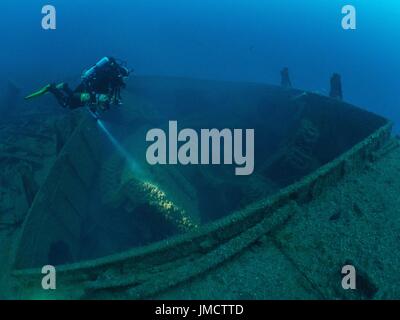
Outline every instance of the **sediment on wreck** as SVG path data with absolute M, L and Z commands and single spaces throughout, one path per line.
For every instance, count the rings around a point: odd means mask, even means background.
M 279 187 L 279 191 L 250 203 L 226 216 L 189 231 L 143 247 L 131 248 L 120 253 L 83 261 L 78 259 L 80 231 L 89 205 L 86 195 L 103 160 L 95 155 L 101 154 L 101 135 L 91 118 L 86 118 L 62 148 L 53 169 L 34 200 L 24 227 L 15 261 L 13 274 L 24 289 L 20 296 L 26 297 L 35 296 L 41 273 L 37 267 L 48 260 L 48 253 L 55 241 L 62 241 L 69 246 L 71 260 L 57 267 L 59 289 L 56 294 L 66 298 L 148 298 L 215 268 L 231 258 L 268 233 L 302 212 L 302 206 L 317 198 L 325 188 L 336 184 L 348 174 L 363 169 L 390 140 L 391 124 L 385 119 L 341 102 L 309 93 L 302 102 L 295 99 L 300 93 L 295 90 L 284 90 L 273 87 L 250 85 L 244 92 L 263 95 L 261 100 L 254 103 L 257 109 L 266 97 L 273 96 L 270 102 L 277 118 L 295 110 L 297 115 L 293 117 L 285 132 L 286 136 L 276 148 L 276 153 L 261 165 L 258 174 L 263 175 Z M 276 176 L 272 175 L 283 158 L 292 169 L 286 175 Z M 137 85 L 154 91 L 154 86 L 148 87 L 149 79 L 145 79 Z M 53 231 L 45 233 L 37 231 L 44 222 Z M 224 94 L 235 89 L 222 87 Z M 123 197 L 115 203 L 123 203 L 128 197 Z M 193 87 L 208 86 L 194 82 Z M 170 208 L 168 199 L 164 199 L 160 204 L 165 203 Z

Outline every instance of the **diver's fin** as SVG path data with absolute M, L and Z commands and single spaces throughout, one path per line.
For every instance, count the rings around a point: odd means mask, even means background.
M 49 84 L 39 90 L 29 95 L 24 98 L 25 100 L 29 100 L 43 95 L 49 92 L 49 90 L 51 87 L 51 85 Z

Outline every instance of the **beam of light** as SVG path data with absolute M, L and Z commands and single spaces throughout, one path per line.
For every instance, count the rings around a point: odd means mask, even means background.
M 118 152 L 127 162 L 131 171 L 138 176 L 141 176 L 143 173 L 139 165 L 133 158 L 129 153 L 119 142 L 112 134 L 107 128 L 103 122 L 99 119 L 97 119 L 97 123 L 102 131 L 103 131 L 112 144 Z

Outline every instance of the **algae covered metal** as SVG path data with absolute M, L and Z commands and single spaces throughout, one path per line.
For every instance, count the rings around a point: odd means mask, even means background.
M 111 116 L 103 121 L 121 142 L 121 147 L 130 155 L 128 159 L 116 151 L 93 118 L 83 112 L 35 196 L 24 222 L 16 248 L 11 272 L 15 280 L 15 294 L 20 297 L 29 298 L 44 294 L 40 289 L 41 265 L 57 264 L 57 292 L 49 294 L 56 298 L 123 298 L 134 299 L 159 297 L 168 298 L 246 298 L 247 286 L 258 286 L 280 276 L 287 281 L 280 268 L 286 268 L 297 275 L 289 286 L 303 298 L 337 298 L 335 289 L 320 289 L 317 280 L 323 270 L 315 271 L 307 277 L 308 261 L 314 254 L 338 264 L 330 246 L 310 244 L 303 229 L 305 246 L 303 250 L 298 235 L 286 232 L 293 222 L 294 230 L 298 219 L 309 214 L 308 223 L 319 220 L 311 215 L 311 206 L 325 201 L 326 193 L 334 194 L 342 189 L 341 184 L 351 177 L 368 173 L 376 162 L 397 150 L 398 142 L 391 135 L 391 124 L 385 119 L 337 100 L 310 93 L 258 84 L 232 83 L 166 78 L 137 77 L 133 82 L 126 104 L 118 111 L 123 117 Z M 207 123 L 217 127 L 240 127 L 243 122 L 255 129 L 256 139 L 255 171 L 252 176 L 236 178 L 229 167 L 149 166 L 144 157 L 146 147 L 145 132 L 152 127 L 166 125 L 166 120 L 175 118 L 186 127 L 200 128 Z M 365 271 L 366 297 L 374 296 L 378 289 Z M 344 207 L 327 219 L 331 224 L 340 221 L 349 209 Z M 261 292 L 252 298 L 272 298 L 279 288 L 270 288 L 270 292 Z M 230 292 L 224 290 L 235 277 L 243 280 L 247 285 L 233 285 Z M 205 290 L 218 279 L 220 293 Z M 362 202 L 353 204 L 351 210 L 363 215 Z M 355 262 L 358 258 L 349 253 L 347 258 Z M 238 262 L 246 273 L 238 274 Z M 329 229 L 320 228 L 321 238 Z M 291 245 L 299 245 L 293 256 Z M 113 130 L 113 125 L 117 120 L 119 130 Z M 300 262 L 296 259 L 304 252 Z M 253 260 L 244 259 L 248 254 Z

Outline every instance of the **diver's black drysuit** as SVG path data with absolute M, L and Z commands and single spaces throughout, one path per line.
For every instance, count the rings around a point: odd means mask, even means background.
M 85 106 L 87 103 L 83 102 L 81 97 L 83 92 L 78 92 L 76 88 L 73 92 L 73 90 L 65 83 L 64 84 L 63 82 L 62 87 L 54 85 L 53 83 L 48 90 L 50 92 L 54 95 L 60 105 L 65 108 L 67 107 L 71 109 L 74 109 Z
M 103 95 L 107 96 L 109 101 L 118 104 L 121 102 L 121 89 L 126 86 L 124 79 L 129 76 L 129 70 L 121 65 L 112 57 L 105 57 L 88 70 L 84 72 L 82 81 L 74 91 L 65 83 L 58 85 L 50 85 L 48 91 L 54 95 L 61 106 L 73 109 L 90 105 L 96 105 L 98 102 L 99 95 Z M 82 99 L 84 93 L 86 98 L 86 99 Z M 87 95 L 91 95 L 90 96 L 87 100 Z

